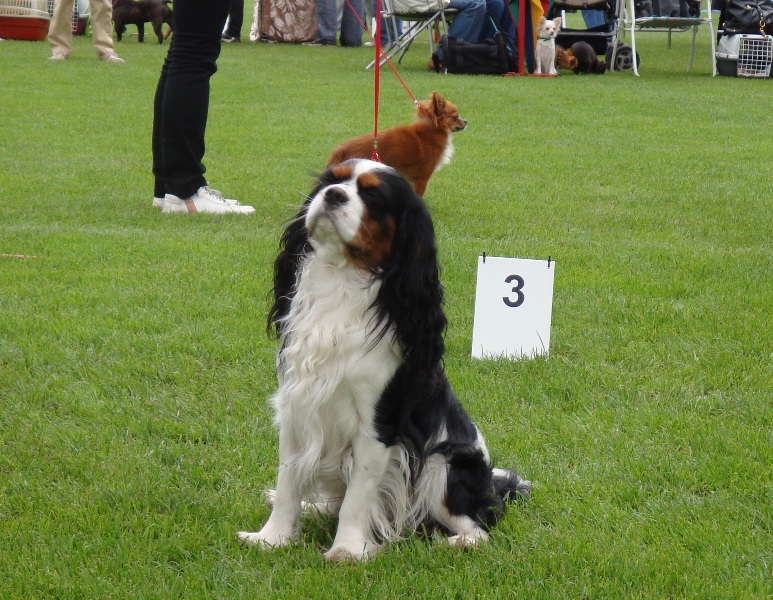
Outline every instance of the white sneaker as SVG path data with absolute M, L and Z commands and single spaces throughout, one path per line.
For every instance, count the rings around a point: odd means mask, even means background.
M 213 195 L 223 200 L 230 205 L 235 206 L 244 206 L 239 201 L 235 199 L 225 198 L 222 193 L 217 190 L 207 187 L 208 191 Z
M 60 51 L 55 51 L 49 58 L 49 60 L 60 61 L 68 59 L 68 55 Z
M 163 205 L 162 213 L 177 213 L 190 214 L 197 213 L 220 214 L 240 214 L 251 215 L 256 213 L 255 209 L 251 206 L 241 205 L 240 203 L 232 204 L 225 200 L 219 192 L 215 193 L 206 186 L 201 186 L 194 195 L 187 199 L 182 199 L 171 194 L 166 194 Z
M 121 58 L 113 51 L 103 54 L 98 56 L 98 60 L 107 62 L 118 63 L 123 63 L 126 61 Z
M 208 188 L 210 193 L 215 196 L 223 200 L 230 205 L 235 206 L 243 206 L 238 200 L 223 197 L 222 193 L 217 190 L 212 189 Z M 164 197 L 158 197 L 154 196 L 152 200 L 152 208 L 163 208 L 164 201 Z

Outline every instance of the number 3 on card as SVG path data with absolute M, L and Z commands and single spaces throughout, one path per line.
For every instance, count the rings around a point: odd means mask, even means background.
M 540 355 L 547 355 L 549 350 L 555 262 L 550 260 L 536 260 L 498 257 L 479 257 L 477 278 L 472 347 L 472 356 L 476 358 L 529 358 Z
M 509 284 L 515 281 L 516 285 L 512 287 L 511 292 L 516 295 L 516 299 L 514 300 L 507 296 L 503 297 L 504 303 L 509 307 L 515 308 L 521 306 L 525 300 L 524 291 L 523 293 L 524 282 L 523 278 L 518 275 L 510 275 L 505 278 L 505 282 Z

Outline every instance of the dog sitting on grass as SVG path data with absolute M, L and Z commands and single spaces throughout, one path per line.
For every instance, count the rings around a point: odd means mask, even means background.
M 562 21 L 561 16 L 550 21 L 543 16 L 539 20 L 536 27 L 537 35 L 534 52 L 534 75 L 557 75 L 555 64 L 556 48 L 555 40 L 559 32 Z
M 113 0 L 113 19 L 117 40 L 121 41 L 127 25 L 136 25 L 138 30 L 138 42 L 144 42 L 144 24 L 150 22 L 160 45 L 172 31 L 172 11 L 164 0 Z M 170 27 L 165 37 L 162 31 L 162 26 L 165 22 Z

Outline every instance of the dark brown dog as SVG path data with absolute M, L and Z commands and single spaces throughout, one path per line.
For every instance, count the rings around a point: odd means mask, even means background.
M 599 60 L 595 51 L 591 45 L 586 42 L 580 41 L 574 43 L 571 47 L 565 50 L 556 48 L 556 66 L 571 70 L 576 74 L 604 74 L 606 67 L 606 63 Z
M 121 41 L 122 35 L 126 29 L 126 25 L 136 25 L 138 30 L 138 42 L 144 42 L 144 23 L 151 23 L 159 42 L 162 43 L 172 30 L 172 11 L 164 0 L 113 0 L 113 19 L 117 40 Z M 165 22 L 169 27 L 169 32 L 164 36 L 162 32 L 162 26 Z

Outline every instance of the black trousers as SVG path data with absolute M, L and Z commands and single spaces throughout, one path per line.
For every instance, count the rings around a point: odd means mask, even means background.
M 205 136 L 210 94 L 209 79 L 217 70 L 216 61 L 221 51 L 221 35 L 228 13 L 231 0 L 175 0 L 173 7 L 174 34 L 159 79 L 154 100 L 154 116 L 152 137 L 154 197 L 163 197 L 167 192 L 184 199 L 192 196 L 199 188 L 207 183 L 204 177 L 206 169 L 202 161 L 205 151 Z
M 244 0 L 231 0 L 228 22 L 228 26 L 225 32 L 229 36 L 237 38 L 241 38 L 241 31 L 243 23 L 244 9 Z

